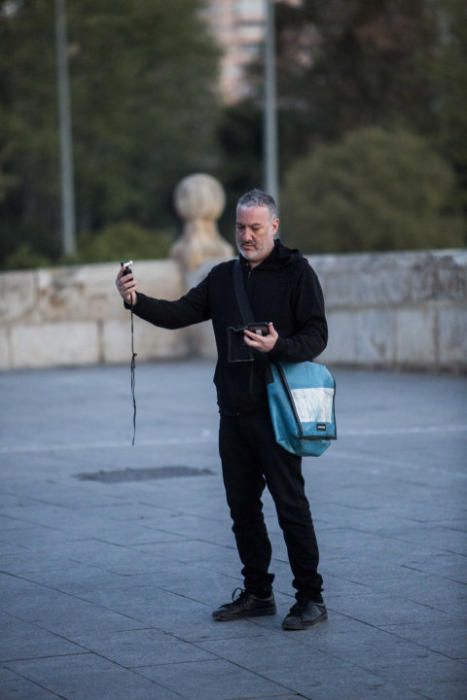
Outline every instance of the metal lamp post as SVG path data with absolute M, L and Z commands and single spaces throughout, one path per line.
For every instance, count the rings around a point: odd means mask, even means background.
M 70 100 L 66 27 L 65 0 L 55 0 L 55 22 L 56 38 L 58 105 L 59 117 L 60 155 L 61 185 L 62 233 L 62 249 L 64 254 L 74 254 L 76 250 L 73 160 L 71 126 Z
M 277 112 L 276 85 L 275 52 L 275 15 L 274 0 L 265 0 L 266 19 L 264 51 L 264 93 L 263 116 L 263 169 L 264 187 L 267 192 L 272 195 L 279 207 L 278 159 Z

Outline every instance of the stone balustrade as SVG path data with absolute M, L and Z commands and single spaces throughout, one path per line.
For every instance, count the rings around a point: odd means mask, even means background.
M 334 365 L 461 371 L 467 370 L 467 250 L 440 250 L 396 253 L 308 256 L 308 260 L 319 276 L 324 292 L 329 330 L 329 344 L 319 360 Z M 209 325 L 205 324 L 202 333 L 198 332 L 198 345 L 206 356 L 215 356 Z M 190 281 L 193 285 L 207 273 L 211 265 L 205 263 L 191 277 Z
M 330 331 L 329 346 L 320 358 L 331 365 L 344 365 L 465 371 L 467 367 L 467 251 L 446 250 L 420 252 L 355 255 L 311 256 L 309 260 L 319 276 L 324 290 Z M 0 275 L 0 369 L 126 362 L 130 356 L 130 314 L 123 308 L 114 285 L 118 264 L 97 264 L 20 272 L 7 272 Z M 182 358 L 193 353 L 214 358 L 215 350 L 210 324 L 174 331 L 159 329 L 135 318 L 135 341 L 139 361 Z M 168 299 L 178 298 L 186 288 L 206 275 L 212 264 L 212 260 L 191 272 L 185 272 L 172 260 L 135 262 L 135 276 L 142 291 L 150 295 Z
M 114 283 L 119 267 L 118 263 L 67 267 L 23 272 L 7 272 L 0 275 L 0 368 L 37 367 L 122 362 L 130 358 L 130 315 L 124 308 Z M 185 357 L 189 351 L 186 335 L 183 331 L 166 331 L 138 321 L 135 325 L 135 342 L 141 359 Z M 183 292 L 183 277 L 175 261 L 138 262 L 135 271 L 140 286 L 150 295 L 173 299 L 178 298 Z
M 465 370 L 467 365 L 467 251 L 444 250 L 378 254 L 334 256 L 318 256 L 308 258 L 321 279 L 326 301 L 330 331 L 329 345 L 322 357 L 324 361 L 335 364 L 422 369 Z

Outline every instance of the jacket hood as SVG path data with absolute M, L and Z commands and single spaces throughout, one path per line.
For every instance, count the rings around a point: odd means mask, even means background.
M 275 239 L 274 243 L 274 247 L 270 254 L 262 263 L 258 265 L 256 269 L 260 270 L 275 270 L 299 262 L 303 257 L 302 253 L 297 249 L 292 249 L 285 246 L 279 239 Z M 248 261 L 240 255 L 240 259 L 243 265 L 248 265 Z

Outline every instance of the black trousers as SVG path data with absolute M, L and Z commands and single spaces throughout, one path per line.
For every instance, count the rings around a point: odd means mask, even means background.
M 220 424 L 219 445 L 226 495 L 233 523 L 233 529 L 240 558 L 243 565 L 242 573 L 246 589 L 253 593 L 264 593 L 270 590 L 274 575 L 268 571 L 271 560 L 272 550 L 263 515 L 261 496 L 266 484 L 274 501 L 280 526 L 283 532 L 293 576 L 293 585 L 299 593 L 314 597 L 322 590 L 322 578 L 318 572 L 319 552 L 308 501 L 305 493 L 300 458 L 287 452 L 276 443 L 269 414 L 263 415 L 222 416 Z

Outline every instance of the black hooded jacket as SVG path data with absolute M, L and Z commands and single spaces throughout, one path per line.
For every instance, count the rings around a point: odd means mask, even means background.
M 224 415 L 253 414 L 262 413 L 267 410 L 265 375 L 267 364 L 263 353 L 255 352 L 255 362 L 251 363 L 229 363 L 228 358 L 228 326 L 243 326 L 233 286 L 233 259 L 215 266 L 203 281 L 178 300 L 170 301 L 155 299 L 138 292 L 134 312 L 139 317 L 160 327 L 174 329 L 212 319 L 218 354 L 218 359 L 214 376 L 220 412 Z M 280 337 L 268 356 L 271 361 L 297 362 L 315 359 L 327 345 L 327 328 L 322 290 L 315 272 L 299 251 L 289 249 L 276 239 L 273 251 L 261 264 L 251 270 L 246 260 L 240 257 L 248 298 L 256 321 L 272 321 Z

